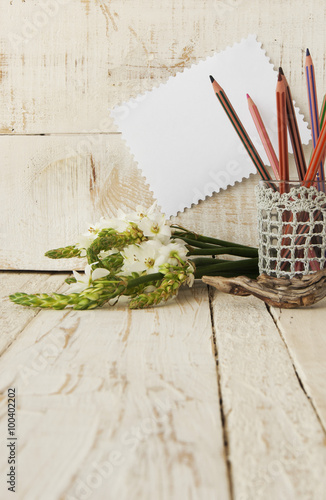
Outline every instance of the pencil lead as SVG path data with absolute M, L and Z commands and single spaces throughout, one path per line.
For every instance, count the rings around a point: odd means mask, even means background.
M 279 67 L 279 72 L 281 75 L 285 75 L 284 74 L 282 67 Z
M 215 80 L 212 75 L 209 75 L 209 77 L 212 83 L 215 81 Z
M 251 98 L 250 97 L 248 93 L 246 95 L 247 99 Z
M 281 81 L 282 80 L 282 76 L 280 72 L 279 71 L 278 77 L 278 81 Z
M 309 56 L 310 54 L 310 52 L 308 48 L 306 50 L 306 56 Z

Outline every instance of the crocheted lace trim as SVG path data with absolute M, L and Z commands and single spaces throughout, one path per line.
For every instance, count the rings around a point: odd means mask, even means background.
M 308 274 L 325 267 L 326 233 L 326 195 L 323 191 L 319 191 L 314 187 L 292 187 L 288 193 L 281 194 L 267 185 L 259 185 L 255 188 L 258 212 L 259 262 L 260 274 L 265 273 L 271 276 L 291 278 L 296 275 Z

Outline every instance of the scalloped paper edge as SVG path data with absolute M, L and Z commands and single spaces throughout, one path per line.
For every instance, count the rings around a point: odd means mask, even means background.
M 119 131 L 119 125 L 115 115 L 113 114 L 115 109 L 141 101 L 146 95 L 160 91 L 161 88 L 166 86 L 170 81 L 180 78 L 180 76 L 187 72 L 191 71 L 194 67 L 198 67 L 209 60 L 214 58 L 218 54 L 226 52 L 235 48 L 250 39 L 254 39 L 266 59 L 271 66 L 276 76 L 278 72 L 275 68 L 275 65 L 271 62 L 271 58 L 267 55 L 266 50 L 262 48 L 262 42 L 258 41 L 257 35 L 252 33 L 246 37 L 242 37 L 239 42 L 234 42 L 233 45 L 228 45 L 223 49 L 197 61 L 179 71 L 174 75 L 169 76 L 167 79 L 153 85 L 152 90 L 147 90 L 142 93 L 137 94 L 137 96 L 129 99 L 128 101 L 124 101 L 120 104 L 115 106 L 110 112 L 113 121 L 122 140 L 129 152 L 141 176 L 144 180 L 144 184 L 148 187 L 149 191 L 157 202 L 157 206 L 163 211 L 163 207 L 160 203 L 159 198 L 156 194 L 134 154 L 123 133 Z M 201 197 L 198 197 L 197 201 L 188 204 L 174 214 L 169 215 L 167 218 L 176 217 L 187 209 L 190 209 L 201 201 L 202 202 L 221 191 L 225 191 L 230 187 L 234 187 L 237 183 L 241 183 L 244 179 L 248 179 L 253 175 L 257 175 L 257 172 L 248 172 L 248 175 L 243 175 L 240 179 L 232 181 L 225 187 L 221 187 L 218 191 L 214 190 L 210 191 L 205 195 Z M 297 120 L 299 120 L 309 128 L 308 124 L 305 120 L 304 114 L 300 112 L 300 108 L 296 104 L 295 100 L 293 100 L 294 108 L 296 112 Z M 308 145 L 311 140 L 311 138 L 307 141 L 302 141 L 303 145 Z M 290 141 L 288 146 L 292 149 Z

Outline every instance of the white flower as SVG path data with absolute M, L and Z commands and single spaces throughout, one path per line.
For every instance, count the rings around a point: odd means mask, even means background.
M 97 236 L 97 232 L 88 230 L 87 232 L 80 235 L 79 236 L 76 245 L 77 248 L 81 249 L 80 255 L 83 257 L 86 256 L 86 251 L 90 246 Z
M 123 232 L 127 229 L 129 225 L 128 221 L 118 218 L 106 219 L 102 217 L 98 223 L 95 225 L 97 226 L 99 231 L 103 229 L 110 228 L 115 230 L 118 232 Z
M 172 265 L 177 265 L 178 261 L 177 257 L 184 261 L 186 260 L 186 256 L 188 251 L 185 243 L 181 240 L 177 239 L 166 245 L 163 245 L 160 254 L 159 258 L 157 259 L 157 263 L 159 266 L 168 263 Z
M 148 274 L 160 272 L 160 266 L 165 264 L 178 265 L 178 259 L 186 260 L 187 249 L 183 240 L 175 240 L 165 246 L 160 240 L 149 240 L 137 245 L 130 245 L 123 250 L 122 255 L 124 258 L 124 263 L 120 274 L 125 275 L 131 275 L 131 273 L 135 272 L 140 274 L 144 272 Z
M 76 271 L 73 271 L 73 274 L 76 280 L 76 283 L 72 283 L 69 288 L 68 293 L 79 293 L 91 286 L 92 282 L 110 274 L 108 270 L 101 268 L 97 268 L 94 270 L 92 270 L 92 264 L 87 264 L 84 271 L 84 275 L 82 275 Z
M 118 219 L 106 219 L 102 217 L 99 222 L 96 223 L 89 226 L 88 231 L 80 235 L 79 236 L 76 245 L 77 248 L 81 249 L 81 256 L 86 256 L 86 251 L 97 237 L 99 232 L 103 229 L 108 228 L 114 229 L 119 232 L 122 232 L 126 230 L 129 224 L 126 221 Z
M 163 243 L 169 243 L 171 236 L 171 230 L 170 226 L 166 223 L 165 216 L 161 214 L 157 213 L 152 215 L 149 217 L 145 216 L 138 222 L 138 226 L 143 232 L 144 236 L 149 237 L 147 238 L 157 239 Z
M 99 256 L 101 260 L 113 254 L 115 254 L 119 252 L 119 250 L 112 248 L 113 249 L 105 250 L 101 250 L 98 255 Z
M 136 211 L 126 214 L 119 210 L 119 216 L 125 220 L 131 222 L 135 223 L 147 238 L 156 239 L 160 240 L 164 243 L 168 243 L 170 239 L 171 235 L 171 231 L 170 227 L 166 221 L 165 216 L 158 211 L 156 201 L 149 209 L 145 209 L 144 207 L 140 205 L 136 207 Z
M 136 223 L 137 224 L 144 218 L 150 217 L 154 214 L 158 214 L 157 208 L 157 204 L 156 202 L 148 209 L 147 209 L 140 205 L 136 206 L 136 211 L 131 212 L 127 214 L 120 210 L 118 210 L 118 217 L 119 217 L 123 220 Z
M 120 274 L 125 275 L 131 275 L 131 273 L 135 272 L 140 274 L 146 271 L 147 274 L 159 272 L 159 264 L 156 263 L 163 246 L 161 242 L 153 240 L 149 240 L 137 245 L 130 245 L 121 252 L 124 258 L 124 263 L 122 268 Z

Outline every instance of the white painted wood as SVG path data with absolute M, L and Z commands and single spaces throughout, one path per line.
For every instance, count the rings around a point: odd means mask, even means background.
M 153 203 L 153 198 L 145 181 L 122 142 L 120 135 L 85 135 L 0 137 L 0 161 L 5 171 L 0 186 L 0 210 L 2 215 L 0 223 L 0 269 L 67 270 L 84 266 L 79 259 L 53 260 L 43 256 L 47 250 L 75 243 L 78 235 L 86 231 L 90 224 L 96 222 L 102 216 L 114 216 L 119 208 L 131 211 L 140 203 L 148 207 Z M 172 220 L 198 232 L 232 241 L 241 241 L 248 244 L 256 244 L 256 210 L 254 200 L 254 188 L 258 176 L 253 177 L 227 191 L 222 192 L 178 216 Z
M 307 45 L 313 56 L 320 102 L 325 88 L 325 2 L 318 1 L 201 0 L 140 0 L 136 2 L 116 0 L 29 0 L 2 0 L 0 22 L 0 212 L 0 269 L 69 269 L 80 265 L 80 261 L 51 261 L 43 257 L 45 250 L 74 242 L 75 236 L 101 215 L 115 215 L 117 208 L 132 209 L 139 201 L 148 207 L 153 200 L 150 191 L 109 118 L 109 108 L 165 81 L 169 76 L 255 32 L 275 67 L 282 65 L 298 105 L 308 117 L 303 61 Z M 215 363 L 211 348 L 211 325 L 206 288 L 185 289 L 176 302 L 154 310 L 129 312 L 125 307 L 84 312 L 31 310 L 3 301 L 1 310 L 0 365 L 1 392 L 5 392 L 9 384 L 17 384 L 19 409 L 19 499 L 173 499 L 228 500 L 230 496 L 226 470 Z M 234 500 L 325 500 L 325 442 L 321 422 L 325 425 L 324 356 L 326 346 L 320 331 L 324 324 L 324 302 L 307 311 L 272 311 L 285 343 L 263 305 L 256 300 L 215 294 L 213 301 L 225 435 L 229 446 Z M 256 176 L 183 212 L 175 221 L 203 233 L 249 244 L 256 244 L 255 204 L 253 194 Z M 64 275 L 1 273 L 0 296 L 16 291 L 37 292 L 58 290 Z M 5 473 L 6 397 L 0 398 L 0 471 Z M 296 371 L 311 402 L 300 387 Z M 1 499 L 7 497 L 1 482 Z M 25 134 L 55 134 L 43 137 Z
M 281 63 L 292 87 L 292 94 L 307 116 L 307 106 L 303 67 L 303 48 L 308 40 L 314 58 L 318 91 L 323 93 L 324 79 L 322 58 L 324 39 L 323 19 L 325 6 L 323 2 L 305 3 L 301 10 L 294 1 L 287 2 L 231 1 L 206 0 L 202 2 L 180 0 L 129 2 L 97 0 L 51 0 L 23 2 L 8 0 L 2 8 L 0 23 L 0 131 L 4 134 L 66 134 L 53 137 L 0 137 L 1 184 L 0 269 L 17 269 L 64 270 L 80 267 L 80 261 L 50 261 L 42 256 L 50 248 L 70 243 L 89 221 L 104 213 L 114 213 L 117 207 L 133 207 L 139 201 L 150 205 L 152 196 L 121 139 L 101 133 L 113 130 L 108 110 L 116 104 L 165 81 L 170 76 L 255 31 L 276 67 Z M 259 176 L 255 176 L 239 185 L 212 197 L 180 215 L 177 221 L 201 232 L 256 246 L 255 204 L 252 191 Z M 285 24 L 278 22 L 280 9 Z M 293 24 L 293 11 L 297 14 Z
M 295 368 L 307 394 L 310 398 L 325 428 L 326 428 L 326 389 L 325 385 L 326 375 L 326 301 L 324 300 L 311 307 L 292 310 L 283 310 L 272 308 L 272 313 L 290 352 Z
M 107 110 L 115 105 L 157 85 L 179 71 L 252 33 L 256 33 L 276 68 L 281 64 L 292 86 L 293 95 L 308 116 L 308 107 L 303 68 L 304 51 L 309 45 L 316 67 L 317 88 L 322 97 L 325 87 L 323 56 L 325 47 L 325 36 L 324 32 L 325 4 L 320 0 L 313 2 L 291 0 L 287 2 L 277 0 L 263 3 L 258 0 L 177 0 L 143 0 L 136 2 L 116 0 L 47 0 L 40 2 L 33 0 L 27 2 L 2 0 L 0 27 L 1 64 L 0 125 L 1 133 L 59 133 L 109 131 L 113 128 Z
M 56 292 L 62 285 L 65 279 L 68 275 L 61 274 L 33 273 L 11 273 L 0 272 L 0 279 L 0 355 L 16 340 L 20 333 L 31 320 L 39 313 L 39 309 L 19 307 L 8 299 L 9 295 L 17 292 L 34 293 L 41 293 L 39 292 L 49 293 Z
M 213 303 L 221 393 L 228 437 L 229 457 L 231 463 L 234 494 L 236 500 L 273 500 L 278 499 L 295 500 L 312 499 L 317 500 L 326 498 L 326 480 L 325 476 L 326 458 L 325 435 L 315 412 L 299 384 L 287 350 L 272 319 L 263 303 L 257 299 L 231 296 L 214 292 Z
M 115 214 L 118 208 L 135 208 L 136 198 L 139 202 L 144 201 L 148 205 L 153 201 L 139 173 L 121 147 L 120 137 L 103 135 L 93 136 L 80 136 L 69 135 L 65 136 L 1 137 L 1 163 L 4 169 L 4 177 L 0 185 L 1 223 L 1 268 L 6 269 L 70 269 L 80 264 L 79 260 L 69 261 L 54 261 L 43 256 L 50 249 L 75 243 L 76 237 L 102 216 Z
M 212 332 L 207 288 L 201 285 L 183 291 L 176 300 L 165 306 L 143 311 L 130 311 L 124 306 L 91 311 L 41 311 L 0 359 L 0 376 L 1 392 L 9 386 L 16 387 L 18 392 L 19 451 L 19 491 L 16 497 L 23 500 L 84 498 L 105 499 L 113 500 L 136 499 L 152 500 L 190 498 L 214 500 L 230 498 L 225 459 L 214 353 L 211 342 Z M 5 397 L 1 402 L 1 436 L 5 435 Z M 6 467 L 4 454 L 0 452 L 0 468 L 2 475 Z

